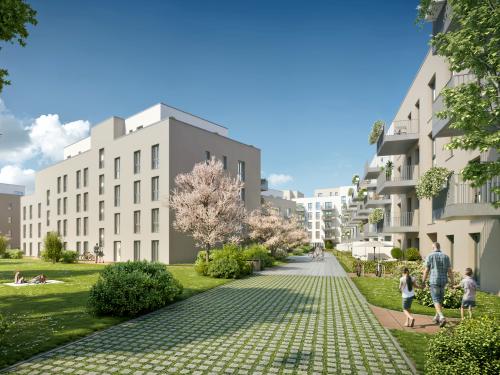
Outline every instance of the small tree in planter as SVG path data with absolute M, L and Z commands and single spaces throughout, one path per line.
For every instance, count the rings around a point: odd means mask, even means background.
M 386 163 L 384 170 L 385 170 L 386 177 L 387 179 L 391 178 L 392 174 L 393 166 L 393 162 L 390 160 L 389 159 Z
M 357 185 L 359 183 L 360 179 L 359 175 L 355 174 L 356 175 L 353 175 L 352 179 L 352 183 L 353 185 Z
M 453 172 L 445 168 L 441 167 L 432 167 L 421 176 L 418 181 L 416 188 L 416 193 L 418 198 L 421 199 L 425 198 L 430 199 L 438 195 L 446 186 L 448 179 Z
M 206 261 L 209 262 L 210 249 L 218 244 L 229 242 L 237 242 L 242 238 L 243 226 L 246 214 L 245 209 L 240 197 L 240 192 L 243 186 L 242 182 L 227 175 L 221 162 L 213 159 L 209 161 L 196 164 L 191 172 L 177 175 L 175 179 L 176 186 L 171 195 L 169 203 L 175 214 L 174 228 L 191 235 L 198 246 L 202 247 L 206 252 Z
M 371 131 L 369 135 L 369 143 L 370 145 L 375 144 L 383 131 L 385 124 L 383 121 L 379 120 L 376 120 L 372 126 L 372 127 Z
M 371 211 L 368 217 L 368 220 L 370 224 L 376 224 L 383 220 L 384 216 L 384 210 L 380 208 L 375 208 L 375 209 Z
M 403 255 L 403 253 L 401 249 L 397 247 L 395 247 L 391 249 L 391 256 L 395 259 L 399 260 L 402 259 Z

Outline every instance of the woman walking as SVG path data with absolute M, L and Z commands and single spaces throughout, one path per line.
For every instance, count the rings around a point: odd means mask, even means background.
M 406 327 L 413 327 L 415 322 L 415 318 L 410 314 L 411 307 L 415 294 L 414 290 L 416 281 L 415 278 L 411 276 L 407 267 L 404 267 L 402 276 L 400 280 L 399 288 L 402 294 L 402 305 L 403 311 L 406 317 L 406 323 L 403 325 Z

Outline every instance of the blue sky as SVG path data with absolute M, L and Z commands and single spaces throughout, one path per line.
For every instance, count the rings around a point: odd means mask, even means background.
M 349 184 L 353 173 L 361 171 L 365 162 L 375 150 L 366 141 L 372 122 L 380 118 L 390 123 L 428 48 L 429 26 L 421 28 L 414 24 L 418 0 L 356 1 L 89 1 L 53 1 L 30 0 L 30 4 L 38 11 L 39 25 L 32 29 L 26 48 L 6 45 L 0 51 L 0 65 L 9 69 L 12 84 L 2 92 L 4 126 L 0 130 L 6 132 L 5 117 L 14 118 L 28 127 L 42 115 L 57 114 L 56 127 L 75 120 L 79 124 L 95 124 L 113 115 L 126 117 L 158 102 L 164 102 L 227 126 L 233 138 L 259 147 L 262 151 L 262 170 L 264 175 L 279 174 L 290 176 L 293 180 L 274 187 L 299 189 L 309 195 L 314 188 Z M 21 170 L 38 169 L 53 161 L 46 157 L 17 158 L 16 151 L 4 135 L 0 145 L 0 167 L 15 163 Z M 38 145 L 37 152 L 43 152 L 43 146 Z

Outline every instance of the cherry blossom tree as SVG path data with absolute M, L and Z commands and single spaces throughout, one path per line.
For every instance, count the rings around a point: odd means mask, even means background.
M 182 232 L 188 233 L 195 241 L 196 245 L 206 250 L 207 263 L 208 262 L 210 249 L 217 245 L 229 242 L 239 242 L 242 238 L 246 212 L 240 197 L 240 192 L 243 186 L 242 182 L 229 176 L 225 171 L 221 162 L 213 158 L 210 161 L 196 164 L 191 172 L 177 175 L 175 179 L 175 187 L 171 195 L 169 203 L 175 214 L 174 228 Z

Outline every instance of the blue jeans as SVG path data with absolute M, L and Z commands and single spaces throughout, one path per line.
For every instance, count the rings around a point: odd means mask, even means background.
M 445 289 L 445 285 L 430 285 L 430 290 L 431 296 L 433 303 L 435 303 L 442 304 L 444 299 Z

